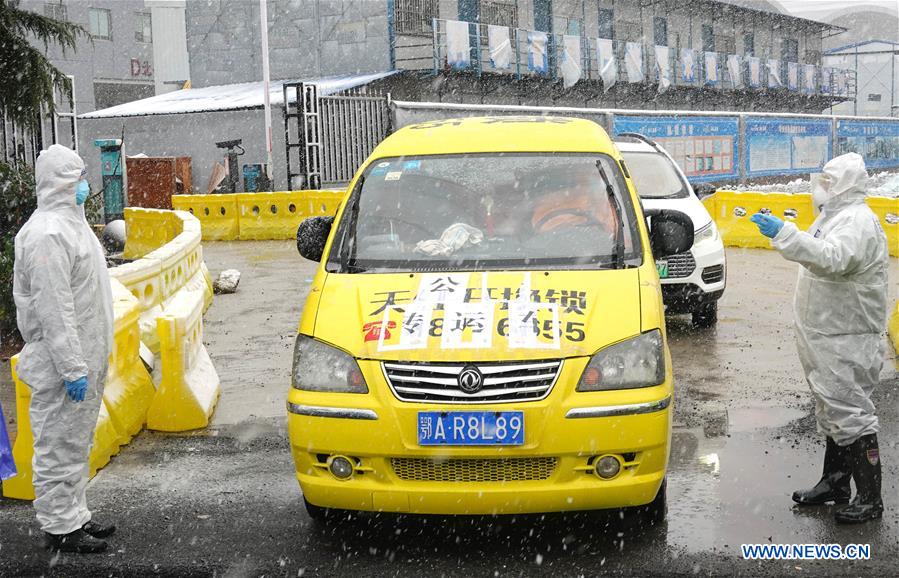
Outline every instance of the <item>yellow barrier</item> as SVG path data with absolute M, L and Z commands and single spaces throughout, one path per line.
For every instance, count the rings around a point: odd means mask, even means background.
M 749 219 L 751 215 L 762 209 L 769 209 L 774 215 L 795 222 L 800 229 L 807 230 L 815 220 L 810 194 L 743 192 L 720 190 L 713 195 L 704 199 L 703 203 L 716 222 L 725 245 L 729 246 L 759 248 L 771 248 L 768 239 L 759 234 L 757 228 Z M 869 197 L 866 202 L 877 215 L 887 235 L 891 255 L 899 257 L 899 200 L 883 197 Z
M 321 215 L 334 215 L 346 193 L 344 190 L 302 191 L 200 195 L 176 195 L 172 197 L 173 207 L 193 214 L 202 223 L 202 240 L 257 240 L 294 239 L 299 223 L 306 218 Z
M 307 218 L 320 215 L 334 215 L 346 191 L 296 191 L 294 192 L 248 193 L 238 194 L 239 236 L 240 240 L 294 239 L 300 222 Z
M 867 202 L 870 208 L 877 214 L 887 236 L 890 248 L 890 254 L 894 256 L 899 256 L 899 199 L 869 196 Z
M 220 381 L 203 342 L 203 330 L 202 317 L 204 301 L 202 292 L 185 290 L 180 292 L 157 320 L 160 346 L 161 380 L 147 416 L 147 428 L 162 431 L 183 431 L 205 427 L 208 423 L 213 411 L 220 392 Z
M 238 240 L 239 233 L 237 194 L 212 194 L 210 195 L 172 195 L 172 205 L 174 209 L 187 211 L 198 219 L 202 226 L 202 240 Z
M 29 407 L 30 403 L 30 389 L 17 376 L 16 369 L 18 354 L 10 359 L 12 375 L 16 392 L 16 407 L 17 433 L 13 448 L 13 456 L 17 470 L 17 475 L 2 482 L 3 497 L 25 500 L 31 500 L 35 498 L 32 481 L 32 475 L 33 437 L 30 425 Z
M 172 240 L 182 232 L 182 221 L 175 212 L 130 207 L 125 209 L 124 216 L 126 227 L 126 242 L 123 254 L 124 259 L 137 259 Z

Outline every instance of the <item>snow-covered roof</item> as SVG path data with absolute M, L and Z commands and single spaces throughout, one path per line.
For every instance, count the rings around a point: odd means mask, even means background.
M 90 119 L 224 111 L 260 108 L 264 107 L 263 81 L 186 89 L 171 92 L 79 115 L 78 119 Z M 270 85 L 270 102 L 272 106 L 283 106 L 283 84 L 293 82 L 315 83 L 319 95 L 332 94 L 367 84 L 394 74 L 396 70 L 370 74 L 349 75 L 309 79 L 272 81 Z

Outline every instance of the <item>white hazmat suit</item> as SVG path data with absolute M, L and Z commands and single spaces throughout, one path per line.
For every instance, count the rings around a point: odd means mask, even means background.
M 878 433 L 879 424 L 870 395 L 878 383 L 883 361 L 882 337 L 887 321 L 888 248 L 886 236 L 876 216 L 865 203 L 867 175 L 862 157 L 852 152 L 835 158 L 824 166 L 822 184 L 813 192 L 813 202 L 820 213 L 808 232 L 803 232 L 787 221 L 771 243 L 785 258 L 801 265 L 794 303 L 795 322 L 798 353 L 815 400 L 818 430 L 835 441 L 840 446 L 847 446 L 864 436 Z
M 87 223 L 82 206 L 76 204 L 75 188 L 84 170 L 84 163 L 76 153 L 60 145 L 53 145 L 39 155 L 35 165 L 37 209 L 15 238 L 14 294 L 19 329 L 25 342 L 17 367 L 18 376 L 32 389 L 30 416 L 34 442 L 33 481 L 36 497 L 33 505 L 42 530 L 53 535 L 67 534 L 81 528 L 92 518 L 85 501 L 85 489 L 88 479 L 88 460 L 98 416 L 113 337 L 112 295 L 103 249 Z M 63 381 L 74 381 L 85 376 L 89 382 L 84 401 L 76 402 L 68 397 Z

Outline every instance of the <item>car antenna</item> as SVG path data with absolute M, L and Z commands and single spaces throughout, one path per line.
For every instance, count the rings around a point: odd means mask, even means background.
M 596 166 L 604 183 L 606 193 L 612 206 L 615 210 L 617 223 L 614 233 L 615 240 L 614 240 L 613 263 L 616 268 L 623 266 L 624 256 L 624 248 L 622 208 L 602 165 L 602 161 L 598 159 L 596 162 Z

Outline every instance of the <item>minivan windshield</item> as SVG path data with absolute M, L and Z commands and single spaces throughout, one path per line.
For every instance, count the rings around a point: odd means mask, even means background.
M 327 264 L 329 271 L 353 272 L 505 269 L 614 268 L 640 265 L 641 253 L 635 212 L 618 164 L 608 155 L 535 153 L 484 154 L 480 153 L 382 159 L 369 165 L 347 202 Z
M 637 190 L 637 194 L 642 198 L 650 199 L 661 198 L 684 198 L 689 196 L 687 186 L 675 169 L 671 160 L 660 152 L 622 152 L 623 156 Z

